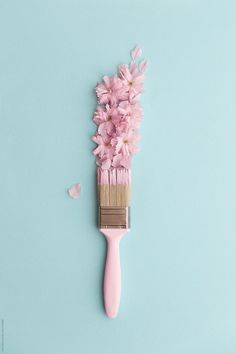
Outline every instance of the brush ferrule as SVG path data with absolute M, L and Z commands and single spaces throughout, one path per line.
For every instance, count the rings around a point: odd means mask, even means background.
M 130 207 L 115 207 L 111 206 L 113 207 L 99 207 L 99 228 L 122 228 L 126 229 L 130 228 Z

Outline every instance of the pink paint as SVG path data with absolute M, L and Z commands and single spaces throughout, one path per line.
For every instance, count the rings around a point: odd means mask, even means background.
M 131 183 L 131 170 L 130 170 L 119 168 L 107 170 L 101 169 L 103 168 L 98 168 L 97 171 L 97 182 L 99 185 L 103 184 L 118 185 L 130 185 Z

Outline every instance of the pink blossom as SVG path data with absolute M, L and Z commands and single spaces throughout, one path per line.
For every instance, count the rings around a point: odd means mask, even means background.
M 129 131 L 130 127 L 130 123 L 126 116 L 121 116 L 119 122 L 116 126 L 116 129 L 115 134 L 112 135 L 112 138 L 116 138 L 116 137 L 121 135 L 123 133 L 127 133 Z
M 109 138 L 105 135 L 106 136 L 102 136 L 99 134 L 97 134 L 92 137 L 92 140 L 99 145 L 95 148 L 93 152 L 95 156 L 96 155 L 97 155 L 102 158 L 104 155 L 110 158 L 112 158 L 112 157 L 114 153 L 114 148 L 111 144 L 111 142 Z
M 131 71 L 127 64 L 122 64 L 119 69 L 119 73 L 121 78 L 129 93 L 129 97 L 133 98 L 142 92 L 143 88 L 143 82 L 145 78 L 143 74 L 139 72 L 137 72 L 135 67 L 131 68 L 134 69 Z
M 136 144 L 137 140 L 139 140 L 139 135 L 135 132 L 133 130 L 129 130 L 128 132 L 121 133 L 121 135 L 111 139 L 111 144 L 115 149 L 115 153 L 117 154 L 121 153 L 124 156 L 128 156 L 133 154 L 137 152 L 138 150 L 138 148 Z
M 117 110 L 121 115 L 126 117 L 127 121 L 129 122 L 129 126 L 135 129 L 139 127 L 141 119 L 143 115 L 143 113 L 139 102 L 135 102 L 132 104 L 128 101 L 121 101 L 119 105 Z
M 121 153 L 116 155 L 113 158 L 112 165 L 114 168 L 118 168 L 123 167 L 127 169 L 129 169 L 131 165 L 131 156 L 123 156 Z
M 101 104 L 105 104 L 109 103 L 112 105 L 116 104 L 118 100 L 122 100 L 126 98 L 127 98 L 127 90 L 124 84 L 121 79 L 116 76 L 109 77 L 104 75 L 103 79 L 103 83 L 97 85 L 96 90 L 97 95 L 98 99 Z
M 107 156 L 103 156 L 102 158 L 98 158 L 97 162 L 98 166 L 99 166 L 103 169 L 106 170 L 110 169 L 112 163 L 111 159 Z
M 102 108 L 104 107 L 98 106 L 97 109 L 94 114 L 94 121 L 98 126 L 98 133 L 104 136 L 105 135 L 111 135 L 114 129 L 114 125 L 112 121 L 112 116 L 107 109 Z
M 94 114 L 94 118 L 93 119 L 96 124 L 99 125 L 105 122 L 114 120 L 118 113 L 117 108 L 116 106 L 111 106 L 108 104 L 107 103 L 105 107 L 98 105 L 96 110 Z
M 91 138 L 97 145 L 93 152 L 96 157 L 97 164 L 102 170 L 119 169 L 130 169 L 131 163 L 132 155 L 138 151 L 137 142 L 139 138 L 138 130 L 143 114 L 139 100 L 143 87 L 144 76 L 143 73 L 148 63 L 144 60 L 137 64 L 136 60 L 141 54 L 141 48 L 135 47 L 131 54 L 133 60 L 129 65 L 124 64 L 119 67 L 119 78 L 115 75 L 110 77 L 104 75 L 103 82 L 97 85 L 96 90 L 98 101 L 98 105 L 94 114 L 93 119 L 97 126 L 97 133 Z
M 107 113 L 106 108 L 105 110 L 102 106 L 98 105 L 96 111 L 94 113 L 93 117 L 93 121 L 98 125 L 106 121 L 107 121 Z

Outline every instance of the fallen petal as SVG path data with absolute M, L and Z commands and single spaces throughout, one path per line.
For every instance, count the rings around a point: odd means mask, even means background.
M 81 187 L 80 183 L 78 183 L 73 185 L 68 189 L 68 193 L 70 197 L 74 199 L 78 199 L 80 196 L 81 191 Z

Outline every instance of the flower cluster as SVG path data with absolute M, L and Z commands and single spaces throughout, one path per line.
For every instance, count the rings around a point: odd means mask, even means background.
M 118 74 L 110 77 L 104 76 L 102 82 L 97 85 L 96 90 L 98 105 L 94 115 L 93 119 L 97 126 L 96 134 L 91 139 L 98 145 L 93 152 L 96 157 L 98 166 L 106 170 L 113 168 L 122 168 L 129 169 L 132 155 L 138 151 L 137 142 L 139 138 L 138 130 L 143 114 L 139 100 L 143 88 L 144 74 L 147 64 L 146 60 L 137 63 L 137 59 L 142 53 L 140 48 L 136 47 L 131 52 L 132 61 L 129 65 L 123 64 L 119 66 Z

